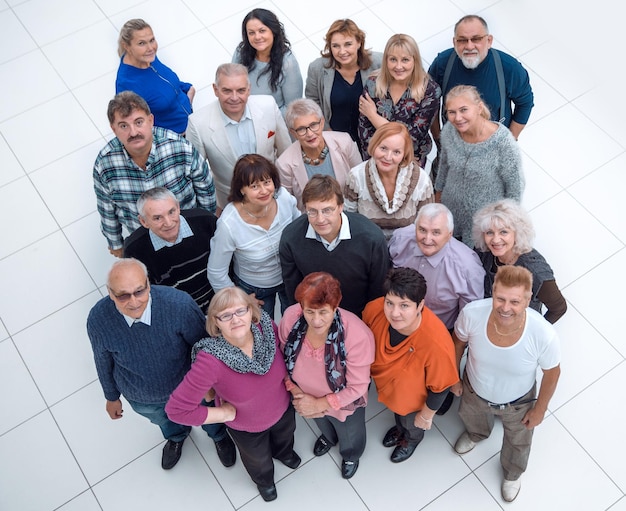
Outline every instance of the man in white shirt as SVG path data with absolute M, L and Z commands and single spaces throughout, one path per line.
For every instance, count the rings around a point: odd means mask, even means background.
M 186 137 L 208 161 L 214 177 L 218 209 L 222 210 L 228 202 L 233 169 L 238 158 L 244 154 L 257 153 L 274 163 L 276 159 L 291 143 L 289 133 L 279 109 L 273 97 L 268 95 L 250 95 L 250 83 L 247 69 L 243 65 L 230 63 L 220 65 L 217 69 L 213 87 L 217 101 L 197 110 L 190 116 Z

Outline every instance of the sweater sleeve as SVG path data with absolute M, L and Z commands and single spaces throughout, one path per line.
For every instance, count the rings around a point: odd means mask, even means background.
M 297 286 L 303 279 L 303 275 L 296 263 L 293 252 L 294 248 L 291 242 L 292 236 L 300 234 L 297 232 L 292 232 L 291 226 L 296 226 L 293 223 L 285 229 L 282 234 L 279 246 L 279 253 L 281 265 L 281 270 L 286 293 L 288 301 L 288 305 L 292 305 L 296 303 L 295 298 L 295 290 Z M 301 235 L 304 239 L 304 234 Z
M 194 426 L 202 425 L 205 421 L 207 417 L 207 407 L 201 404 L 203 398 L 208 390 L 211 389 L 215 381 L 213 377 L 214 370 L 211 366 L 211 356 L 203 352 L 199 352 L 195 362 L 192 364 L 191 368 L 185 376 L 183 380 L 172 393 L 166 405 L 165 410 L 169 418 L 174 422 L 185 425 Z
M 358 212 L 359 192 L 359 188 L 356 176 L 358 169 L 354 168 L 348 174 L 344 188 L 344 211 L 354 213 Z
M 387 274 L 391 266 L 388 248 L 386 240 L 381 231 L 378 242 L 373 245 L 370 267 L 370 273 L 368 295 L 367 300 L 368 302 L 383 295 L 383 284 Z
M 547 280 L 542 283 L 536 297 L 546 306 L 547 310 L 546 314 L 544 316 L 546 320 L 553 324 L 564 315 L 567 310 L 567 305 L 566 301 L 558 287 L 555 280 Z
M 283 64 L 283 78 L 280 85 L 283 96 L 284 104 L 280 109 L 283 116 L 288 105 L 294 100 L 302 98 L 303 90 L 303 81 L 302 76 L 297 59 L 291 52 L 285 53 Z
M 502 139 L 500 144 L 501 158 L 500 174 L 504 185 L 504 198 L 508 198 L 521 201 L 522 194 L 524 187 L 524 183 L 522 169 L 522 160 L 520 150 L 518 144 L 507 128 L 506 130 L 506 136 Z
M 117 386 L 113 375 L 114 371 L 114 360 L 111 352 L 105 349 L 102 334 L 99 328 L 96 327 L 96 323 L 103 323 L 94 319 L 94 314 L 93 310 L 89 315 L 87 322 L 87 331 L 92 347 L 97 374 L 105 397 L 108 401 L 115 401 L 120 398 L 121 393 Z

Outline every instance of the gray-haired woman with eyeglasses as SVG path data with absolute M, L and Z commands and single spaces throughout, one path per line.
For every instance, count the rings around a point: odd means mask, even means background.
M 298 201 L 298 209 L 304 211 L 301 198 L 303 189 L 311 177 L 316 174 L 328 175 L 335 178 L 343 188 L 350 169 L 362 162 L 357 146 L 348 133 L 329 131 L 324 131 L 325 121 L 321 109 L 317 103 L 309 99 L 299 99 L 290 103 L 285 114 L 285 121 L 295 141 L 291 146 L 287 148 L 277 160 L 276 165 L 280 173 L 281 183 Z
M 258 307 L 256 300 L 237 287 L 228 287 L 217 292 L 209 305 L 206 324 L 209 336 L 195 344 L 192 351 L 192 366 L 183 380 L 172 393 L 165 409 L 171 420 L 179 424 L 196 425 L 224 422 L 240 452 L 241 460 L 264 500 L 268 502 L 277 498 L 274 476 L 273 457 L 292 469 L 296 469 L 302 460 L 294 450 L 295 412 L 284 384 L 287 371 L 279 346 L 277 327 L 269 315 Z M 215 395 L 215 408 L 204 404 Z

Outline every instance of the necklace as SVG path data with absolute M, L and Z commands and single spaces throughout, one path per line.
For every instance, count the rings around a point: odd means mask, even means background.
M 517 259 L 511 260 L 513 261 L 509 263 L 500 260 L 499 257 L 495 256 L 494 258 L 494 262 L 496 267 L 500 267 L 509 265 L 513 265 Z
M 501 336 L 509 336 L 515 333 L 519 330 L 521 329 L 525 322 L 526 312 L 524 312 L 524 316 L 522 320 L 518 326 L 515 329 L 508 333 L 502 333 L 498 330 L 497 325 L 495 319 L 492 320 L 492 323 L 497 334 Z
M 258 215 L 256 215 L 249 211 L 245 206 L 243 202 L 241 204 L 242 209 L 251 217 L 255 219 L 260 219 L 266 217 L 268 212 L 269 204 L 265 206 L 263 213 L 264 214 Z
M 302 156 L 304 163 L 308 165 L 312 165 L 316 166 L 320 164 L 323 160 L 325 160 L 329 152 L 328 146 L 325 145 L 323 149 L 321 151 L 318 157 L 319 158 L 312 159 L 307 156 L 304 151 L 305 150 L 300 151 L 302 152 Z

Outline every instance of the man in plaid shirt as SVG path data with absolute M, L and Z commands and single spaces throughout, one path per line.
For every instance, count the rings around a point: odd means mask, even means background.
M 123 250 L 122 225 L 130 232 L 140 227 L 136 203 L 143 191 L 159 186 L 169 189 L 179 201 L 181 209 L 200 207 L 212 212 L 216 210 L 215 192 L 212 175 L 207 162 L 187 140 L 171 130 L 153 126 L 154 119 L 146 102 L 138 95 L 129 91 L 118 93 L 109 103 L 107 113 L 112 130 L 116 136 L 98 154 L 93 168 L 94 187 L 97 199 L 97 208 L 101 218 L 101 229 L 108 242 L 109 251 L 116 257 L 121 257 Z

